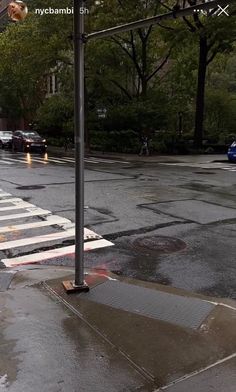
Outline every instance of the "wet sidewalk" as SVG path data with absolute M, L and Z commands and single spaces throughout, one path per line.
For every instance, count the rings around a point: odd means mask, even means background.
M 24 269 L 20 267 L 10 270 L 5 269 L 0 272 L 0 318 L 1 322 L 0 343 L 0 389 L 12 392 L 59 392 L 106 392 L 144 392 L 165 390 L 169 392 L 235 392 L 236 370 L 236 309 L 235 302 L 231 300 L 222 300 L 195 295 L 175 288 L 119 277 L 102 270 L 88 270 L 85 276 L 91 290 L 87 293 L 66 294 L 62 285 L 62 281 L 74 278 L 73 269 L 35 265 Z
M 197 163 L 220 162 L 228 162 L 226 154 L 199 154 L 177 155 L 160 155 L 140 156 L 137 154 L 131 154 L 117 153 L 97 151 L 91 151 L 90 153 L 86 153 L 85 156 L 94 157 L 104 159 L 115 159 L 123 161 L 134 162 L 159 163 L 169 162 L 172 163 L 181 163 L 188 162 Z M 75 152 L 74 149 L 68 150 L 65 152 L 64 148 L 49 146 L 47 151 L 50 153 L 66 156 L 73 157 Z

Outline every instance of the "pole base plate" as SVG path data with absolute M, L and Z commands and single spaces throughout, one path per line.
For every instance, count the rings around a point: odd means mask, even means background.
M 74 281 L 63 281 L 62 284 L 65 290 L 68 294 L 78 292 L 87 292 L 89 291 L 89 287 L 85 281 L 82 285 L 76 285 Z

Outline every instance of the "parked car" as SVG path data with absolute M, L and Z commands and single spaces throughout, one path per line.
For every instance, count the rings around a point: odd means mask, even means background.
M 13 133 L 10 131 L 0 131 L 0 148 L 10 148 L 12 145 L 12 139 Z
M 46 152 L 47 148 L 46 139 L 43 139 L 37 132 L 33 131 L 22 130 L 18 130 L 14 132 L 12 140 L 12 149 L 15 151 L 19 151 L 30 152 L 34 150 L 37 150 L 41 152 Z
M 234 141 L 229 148 L 228 151 L 227 156 L 228 154 L 228 160 L 231 162 L 236 162 L 236 141 Z

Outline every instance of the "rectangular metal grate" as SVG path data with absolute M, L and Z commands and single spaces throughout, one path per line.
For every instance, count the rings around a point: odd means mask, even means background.
M 79 294 L 87 299 L 95 302 L 140 315 L 167 322 L 188 328 L 197 329 L 208 315 L 214 309 L 215 305 L 199 299 L 187 297 L 171 294 L 156 290 L 146 288 L 117 281 L 108 281 L 95 287 L 87 293 Z

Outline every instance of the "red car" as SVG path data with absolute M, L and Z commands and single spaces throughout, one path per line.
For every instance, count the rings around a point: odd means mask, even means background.
M 41 152 L 46 152 L 47 148 L 46 139 L 43 139 L 37 132 L 33 131 L 28 131 L 18 130 L 14 132 L 12 139 L 12 147 L 13 151 L 17 151 L 30 152 L 34 150 L 37 150 Z

